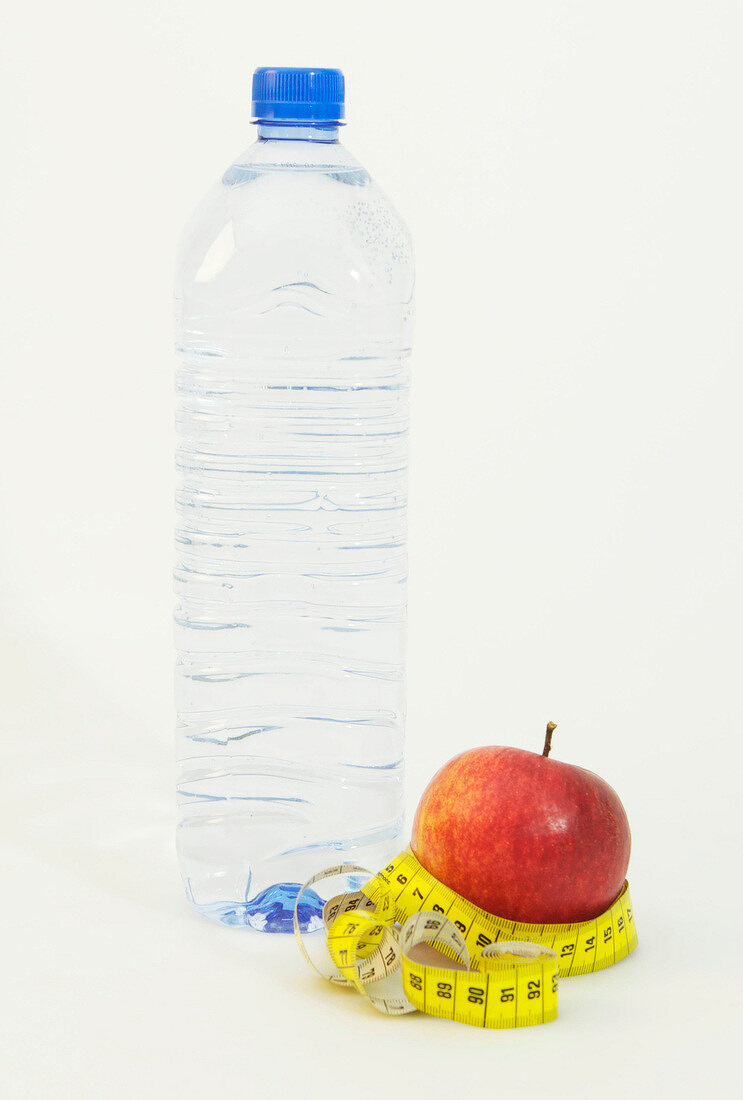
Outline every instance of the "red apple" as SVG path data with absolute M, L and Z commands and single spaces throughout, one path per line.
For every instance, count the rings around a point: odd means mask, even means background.
M 550 722 L 543 755 L 511 747 L 483 747 L 464 752 L 445 764 L 426 787 L 414 818 L 411 847 L 419 861 L 434 877 L 486 911 L 511 920 L 532 923 L 566 923 L 592 919 L 608 909 L 620 892 L 626 876 L 631 840 L 627 816 L 615 791 L 602 779 L 586 769 L 548 758 L 553 726 Z

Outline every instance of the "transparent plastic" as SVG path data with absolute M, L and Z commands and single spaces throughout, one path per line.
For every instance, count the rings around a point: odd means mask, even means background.
M 351 861 L 376 870 L 398 849 L 402 824 L 408 402 L 413 286 L 412 252 L 407 230 L 388 202 L 329 127 L 261 127 L 258 141 L 231 167 L 201 205 L 183 234 L 177 270 L 177 455 L 176 672 L 179 860 L 188 896 L 202 913 L 227 923 L 274 931 L 289 930 L 298 886 L 325 865 Z M 300 919 L 309 928 L 318 915 L 307 906 Z

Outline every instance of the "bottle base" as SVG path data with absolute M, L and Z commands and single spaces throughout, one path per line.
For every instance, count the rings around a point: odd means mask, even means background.
M 251 900 L 243 902 L 219 902 L 206 905 L 195 905 L 200 914 L 211 920 L 233 927 L 250 927 L 258 931 L 273 933 L 292 933 L 294 929 L 294 911 L 297 896 L 301 888 L 301 883 L 277 883 L 264 890 Z M 299 931 L 310 932 L 319 929 L 322 925 L 323 899 L 312 890 L 306 890 L 298 910 Z

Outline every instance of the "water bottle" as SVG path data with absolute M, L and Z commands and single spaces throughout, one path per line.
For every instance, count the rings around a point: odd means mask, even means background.
M 178 782 L 177 848 L 187 895 L 201 913 L 225 923 L 272 931 L 290 931 L 299 885 L 323 867 L 352 861 L 375 871 L 399 849 L 403 810 L 404 642 L 406 599 L 406 484 L 413 265 L 409 234 L 393 207 L 338 138 L 344 115 L 344 77 L 338 69 L 257 69 L 252 82 L 257 141 L 229 168 L 186 226 L 179 252 L 176 292 L 177 386 L 176 682 Z M 303 929 L 316 925 L 322 899 L 310 892 L 301 898 L 298 913 Z

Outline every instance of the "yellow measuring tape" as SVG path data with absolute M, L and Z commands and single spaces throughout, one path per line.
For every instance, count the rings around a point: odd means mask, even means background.
M 297 916 L 302 895 L 325 878 L 369 873 L 349 863 L 316 874 L 300 890 L 295 907 L 294 928 L 303 955 L 329 981 L 356 987 L 378 1010 L 394 1016 L 415 1010 L 485 1028 L 520 1027 L 549 1022 L 557 1016 L 557 976 L 574 976 L 598 970 L 618 962 L 636 948 L 637 938 L 627 882 L 613 905 L 596 919 L 576 924 L 538 925 L 513 922 L 485 912 L 438 881 L 424 869 L 408 847 L 358 891 L 334 896 L 324 905 L 323 923 L 327 932 L 327 951 L 320 961 L 310 957 Z

